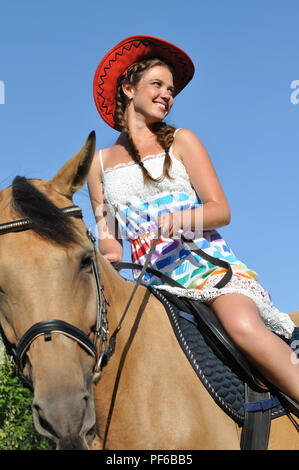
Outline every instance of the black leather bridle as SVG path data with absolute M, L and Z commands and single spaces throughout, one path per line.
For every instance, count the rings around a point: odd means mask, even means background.
M 45 342 L 51 340 L 51 333 L 60 333 L 73 339 L 85 349 L 87 353 L 94 357 L 95 365 L 93 372 L 93 382 L 97 384 L 102 374 L 102 370 L 107 364 L 115 349 L 116 337 L 121 328 L 123 322 L 133 298 L 146 270 L 165 281 L 170 285 L 182 288 L 180 284 L 159 271 L 149 268 L 148 265 L 161 233 L 161 229 L 159 227 L 157 235 L 146 258 L 144 265 L 129 263 L 112 263 L 117 270 L 129 268 L 138 269 L 141 271 L 136 281 L 132 292 L 118 325 L 110 337 L 108 345 L 108 330 L 107 307 L 109 303 L 106 297 L 99 273 L 96 244 L 96 240 L 89 229 L 86 234 L 93 245 L 94 257 L 92 260 L 92 269 L 96 285 L 97 297 L 97 314 L 96 323 L 93 331 L 94 335 L 93 340 L 84 332 L 75 326 L 67 322 L 60 320 L 48 320 L 39 322 L 35 324 L 26 331 L 15 348 L 9 343 L 1 326 L 0 329 L 7 352 L 20 377 L 27 386 L 32 389 L 32 383 L 22 373 L 24 368 L 26 353 L 35 339 L 39 336 L 44 335 Z M 225 268 L 227 272 L 223 277 L 214 287 L 220 288 L 227 284 L 232 276 L 232 270 L 230 264 L 223 260 L 210 256 L 202 250 L 191 240 L 182 235 L 182 239 L 189 247 L 193 251 L 208 261 L 218 266 Z M 2 224 L 0 224 L 0 235 L 32 229 L 33 225 L 29 218 L 25 218 Z M 78 206 L 74 205 L 60 209 L 66 215 L 82 218 L 82 209 Z M 97 349 L 97 342 L 99 338 L 99 353 Z
M 0 330 L 7 353 L 19 376 L 26 386 L 33 390 L 32 382 L 22 373 L 25 365 L 25 359 L 26 353 L 36 338 L 43 334 L 45 341 L 50 341 L 52 333 L 59 333 L 69 337 L 77 342 L 89 354 L 94 358 L 95 364 L 93 371 L 93 381 L 96 385 L 102 376 L 102 371 L 115 351 L 116 337 L 121 327 L 137 289 L 146 271 L 155 275 L 170 285 L 182 288 L 180 284 L 157 270 L 148 268 L 151 258 L 161 234 L 160 227 L 147 255 L 144 265 L 129 263 L 112 263 L 117 270 L 130 268 L 137 269 L 141 271 L 136 281 L 130 297 L 119 322 L 108 342 L 108 328 L 107 307 L 109 303 L 106 297 L 99 273 L 97 256 L 96 241 L 90 230 L 87 230 L 87 236 L 93 245 L 94 255 L 92 262 L 92 269 L 96 285 L 97 297 L 97 317 L 93 331 L 94 335 L 93 340 L 84 332 L 70 323 L 59 320 L 47 320 L 36 323 L 25 332 L 15 348 L 9 343 L 0 324 Z M 193 251 L 203 258 L 215 265 L 225 268 L 227 272 L 215 287 L 220 288 L 227 284 L 232 276 L 232 270 L 230 264 L 223 260 L 210 256 L 202 250 L 191 240 L 182 235 L 182 239 L 189 247 Z M 33 225 L 29 217 L 5 223 L 0 225 L 0 235 L 32 229 Z M 66 215 L 82 218 L 82 209 L 76 205 L 60 209 Z M 113 396 L 112 398 L 107 420 L 103 444 L 103 449 L 105 448 L 113 407 Z M 99 339 L 99 349 L 96 348 Z
M 43 334 L 45 341 L 51 340 L 52 333 L 60 333 L 76 341 L 89 354 L 93 357 L 95 362 L 94 373 L 94 377 L 98 379 L 100 378 L 103 358 L 107 347 L 108 324 L 107 317 L 107 304 L 109 304 L 105 295 L 103 286 L 101 282 L 97 259 L 97 252 L 95 244 L 95 239 L 90 230 L 87 230 L 87 235 L 89 239 L 93 244 L 94 254 L 92 261 L 92 269 L 96 285 L 97 297 L 97 316 L 92 339 L 84 332 L 75 326 L 67 322 L 58 319 L 43 321 L 36 323 L 25 332 L 15 347 L 9 343 L 1 326 L 0 327 L 3 340 L 8 355 L 11 361 L 14 365 L 20 377 L 27 386 L 32 389 L 32 383 L 23 374 L 26 353 L 35 339 Z M 0 224 L 0 235 L 32 229 L 33 227 L 30 218 L 24 218 L 2 224 Z M 60 210 L 67 215 L 82 218 L 82 211 L 80 207 L 76 206 L 69 206 Z M 97 342 L 100 337 L 100 349 L 98 354 L 97 347 Z

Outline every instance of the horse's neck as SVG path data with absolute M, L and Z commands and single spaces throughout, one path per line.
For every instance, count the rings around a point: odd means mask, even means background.
M 110 305 L 108 309 L 113 311 L 113 315 L 109 315 L 109 318 L 113 317 L 114 321 L 119 321 L 122 313 L 128 300 L 130 294 L 135 284 L 125 279 L 113 268 L 112 264 L 105 259 L 102 255 L 98 255 L 99 269 L 102 283 L 104 287 L 104 291 L 108 301 Z

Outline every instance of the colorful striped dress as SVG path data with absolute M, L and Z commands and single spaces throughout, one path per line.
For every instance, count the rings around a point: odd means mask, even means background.
M 160 237 L 150 262 L 149 266 L 162 272 L 181 284 L 182 288 L 169 286 L 153 275 L 146 273 L 142 281 L 148 285 L 154 285 L 161 289 L 167 289 L 181 296 L 191 297 L 207 303 L 222 294 L 235 292 L 244 294 L 251 298 L 258 307 L 262 320 L 273 331 L 287 338 L 291 337 L 295 325 L 286 314 L 279 311 L 273 304 L 269 294 L 257 281 L 259 275 L 237 258 L 217 230 L 192 231 L 192 237 L 197 246 L 212 256 L 229 262 L 232 268 L 233 275 L 231 279 L 224 287 L 219 289 L 214 287 L 227 271 L 212 264 L 190 250 L 179 236 L 172 239 Z M 171 164 L 170 174 L 175 180 L 164 178 L 160 183 L 144 184 L 142 170 L 135 162 L 123 163 L 104 169 L 101 149 L 99 153 L 102 170 L 102 175 L 105 209 L 108 226 L 117 219 L 119 236 L 130 242 L 132 262 L 143 265 L 157 232 L 157 219 L 163 212 L 173 212 L 196 208 L 202 204 L 192 186 L 182 161 L 173 154 L 170 148 Z M 163 172 L 165 153 L 143 157 L 144 165 L 154 178 L 159 177 Z M 133 277 L 137 278 L 140 272 L 136 270 Z M 190 237 L 190 232 L 185 236 Z

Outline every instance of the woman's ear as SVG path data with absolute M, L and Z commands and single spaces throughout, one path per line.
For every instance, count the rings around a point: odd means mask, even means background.
M 127 84 L 122 84 L 122 90 L 125 96 L 130 100 L 133 98 L 134 93 L 134 89 L 133 85 Z

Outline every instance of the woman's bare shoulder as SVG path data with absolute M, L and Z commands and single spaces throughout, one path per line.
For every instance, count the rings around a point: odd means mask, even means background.
M 111 158 L 115 153 L 116 149 L 116 145 L 115 144 L 109 147 L 99 149 L 95 151 L 92 163 L 92 170 L 97 171 L 95 172 L 99 175 L 97 176 L 102 176 L 102 168 L 106 169 L 107 165 L 107 162 L 111 160 Z
M 178 128 L 175 134 L 175 142 L 179 143 L 180 144 L 188 143 L 194 141 L 200 142 L 199 136 L 189 129 L 185 128 Z
M 203 151 L 204 147 L 198 136 L 192 131 L 188 129 L 184 128 L 179 128 L 175 134 L 173 145 L 173 154 L 179 157 L 183 162 L 186 158 L 186 156 L 190 154 L 189 149 L 196 147 L 197 151 L 200 147 Z

